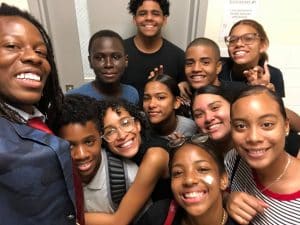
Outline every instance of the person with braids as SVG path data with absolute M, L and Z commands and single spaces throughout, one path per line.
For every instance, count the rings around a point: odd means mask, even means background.
M 73 176 L 71 157 L 69 153 L 69 144 L 56 136 L 50 130 L 63 101 L 63 94 L 59 85 L 58 76 L 51 44 L 49 37 L 39 22 L 27 12 L 6 4 L 2 3 L 0 7 L 0 140 L 0 216 L 2 224 L 20 224 L 24 225 L 51 224 L 60 224 L 69 225 L 79 223 L 84 224 L 81 207 L 81 187 L 77 176 Z

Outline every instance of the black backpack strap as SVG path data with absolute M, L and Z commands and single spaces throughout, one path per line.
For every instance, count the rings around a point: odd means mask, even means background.
M 113 208 L 116 209 L 118 208 L 119 204 L 121 201 L 127 190 L 126 179 L 126 175 L 124 169 L 124 165 L 122 159 L 115 155 L 109 151 L 104 151 L 106 152 L 108 169 L 108 173 L 110 190 L 110 196 Z

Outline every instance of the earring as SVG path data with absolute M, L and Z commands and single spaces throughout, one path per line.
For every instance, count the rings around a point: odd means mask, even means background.
M 289 134 L 289 132 L 286 132 L 286 136 L 290 135 Z

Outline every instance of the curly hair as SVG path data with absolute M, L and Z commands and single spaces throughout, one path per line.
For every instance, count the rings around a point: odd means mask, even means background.
M 2 3 L 0 7 L 0 16 L 13 16 L 20 17 L 26 20 L 36 27 L 40 33 L 45 43 L 47 50 L 47 59 L 51 67 L 51 70 L 44 87 L 42 95 L 40 100 L 35 104 L 38 109 L 46 116 L 47 120 L 47 124 L 52 128 L 52 124 L 56 117 L 56 113 L 60 110 L 63 100 L 63 93 L 59 84 L 58 74 L 54 58 L 53 50 L 51 42 L 49 37 L 42 25 L 30 14 L 26 11 L 23 11 L 16 7 L 12 6 Z M 9 108 L 5 103 L 4 99 L 0 98 L 0 115 L 11 121 L 19 123 L 25 123 L 24 119 L 16 112 Z
M 117 99 L 108 99 L 110 100 L 105 100 L 99 101 L 99 107 L 100 127 L 100 131 L 102 132 L 104 131 L 104 127 L 103 118 L 104 118 L 106 114 L 108 109 L 111 109 L 118 114 L 122 112 L 119 110 L 123 109 L 129 113 L 129 114 L 140 122 L 142 128 L 141 131 L 142 135 L 147 129 L 151 128 L 150 127 L 149 123 L 145 114 L 140 108 L 133 104 L 125 100 Z
M 55 133 L 59 133 L 59 130 L 64 126 L 73 123 L 78 123 L 84 126 L 87 122 L 92 121 L 94 122 L 98 130 L 100 131 L 100 124 L 99 109 L 98 105 L 99 103 L 96 99 L 91 97 L 78 94 L 70 94 L 66 96 L 60 112 L 58 112 L 56 119 L 53 125 L 53 128 Z
M 130 0 L 128 4 L 128 7 L 129 13 L 133 15 L 134 16 L 136 15 L 138 8 L 142 5 L 145 0 Z M 159 4 L 164 16 L 169 16 L 169 8 L 170 4 L 168 0 L 152 0 Z

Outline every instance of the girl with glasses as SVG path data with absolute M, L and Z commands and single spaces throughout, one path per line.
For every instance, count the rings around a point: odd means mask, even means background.
M 227 188 L 228 180 L 227 174 L 224 167 L 223 156 L 213 143 L 204 138 L 200 137 L 201 141 L 197 138 L 185 139 L 185 142 L 174 148 L 170 157 L 170 164 L 171 186 L 174 197 L 174 200 L 162 200 L 154 203 L 138 222 L 137 225 L 190 225 L 195 224 L 202 225 L 206 224 L 217 225 L 231 225 L 236 224 L 228 215 L 223 207 L 222 200 L 223 191 Z
M 232 138 L 234 143 L 235 149 L 227 153 L 225 162 L 228 170 L 231 183 L 230 189 L 231 193 L 228 197 L 227 204 L 228 211 L 235 220 L 241 224 L 299 224 L 300 218 L 300 177 L 298 172 L 300 168 L 300 160 L 294 157 L 285 151 L 285 138 L 288 134 L 290 130 L 288 121 L 282 99 L 273 92 L 263 86 L 253 86 L 243 91 L 231 105 Z
M 133 160 L 139 167 L 135 180 L 123 198 L 118 208 L 114 214 L 96 213 L 86 214 L 86 218 L 87 224 L 130 224 L 138 213 L 143 207 L 147 200 L 151 198 L 154 201 L 165 198 L 171 198 L 170 183 L 168 169 L 169 154 L 167 150 L 167 141 L 157 136 L 150 136 L 149 131 L 149 125 L 144 113 L 135 106 L 127 102 L 119 100 L 112 100 L 110 101 L 104 101 L 100 103 L 100 127 L 103 137 L 105 146 L 113 153 L 122 157 Z

